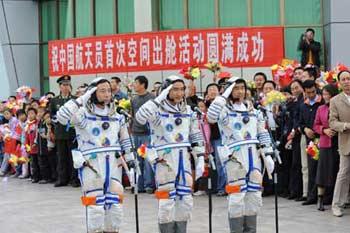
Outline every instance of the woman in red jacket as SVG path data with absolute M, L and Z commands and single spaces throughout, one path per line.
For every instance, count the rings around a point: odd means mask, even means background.
M 318 210 L 324 211 L 323 201 L 324 197 L 325 189 L 329 188 L 332 192 L 334 187 L 339 162 L 338 145 L 337 141 L 336 132 L 329 128 L 329 107 L 330 99 L 338 94 L 338 90 L 335 86 L 331 85 L 326 85 L 322 91 L 322 96 L 324 100 L 325 104 L 319 107 L 317 111 L 315 119 L 313 128 L 316 133 L 320 135 L 319 148 L 319 159 L 318 163 L 316 179 L 316 183 L 318 187 Z

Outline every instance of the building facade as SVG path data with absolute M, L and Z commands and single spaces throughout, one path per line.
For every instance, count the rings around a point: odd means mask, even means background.
M 1 80 L 4 80 L 4 85 L 0 87 L 0 98 L 4 97 L 18 86 L 27 84 L 35 87 L 42 93 L 49 90 L 57 91 L 54 78 L 49 78 L 48 41 L 53 40 L 115 34 L 167 30 L 231 27 L 251 27 L 284 26 L 284 47 L 285 57 L 299 60 L 300 56 L 297 46 L 301 34 L 310 27 L 316 31 L 316 40 L 321 42 L 322 46 L 321 60 L 324 66 L 333 67 L 338 61 L 350 65 L 350 59 L 346 56 L 348 51 L 346 40 L 350 27 L 349 16 L 346 11 L 350 6 L 350 1 L 342 0 L 333 1 L 329 0 L 43 0 L 39 1 L 25 0 L 3 0 L 0 7 L 0 38 L 2 53 L 0 51 L 0 70 Z M 248 68 L 242 67 L 229 69 L 232 73 L 250 79 L 257 70 L 264 71 L 270 75 L 269 67 L 260 67 Z M 144 72 L 152 82 L 160 81 L 169 74 L 177 71 Z M 88 82 L 99 74 L 73 77 L 73 87 L 84 82 Z M 107 76 L 117 75 L 133 77 L 142 72 L 129 74 L 122 73 L 102 75 Z M 200 83 L 198 87 L 204 87 L 206 83 Z

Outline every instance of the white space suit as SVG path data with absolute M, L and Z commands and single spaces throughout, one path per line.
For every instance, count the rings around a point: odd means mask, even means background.
M 80 106 L 76 100 L 70 100 L 58 110 L 57 118 L 60 123 L 65 125 L 69 124 L 73 124 L 76 131 L 78 143 L 78 150 L 72 151 L 74 167 L 78 169 L 83 192 L 82 203 L 87 207 L 87 224 L 88 232 L 118 232 L 121 225 L 123 214 L 122 206 L 123 198 L 121 155 L 125 152 L 125 160 L 129 160 L 133 159 L 131 152 L 131 144 L 124 116 L 115 112 L 114 105 L 106 106 L 104 110 L 99 109 L 93 104 Z
M 151 130 L 151 144 L 147 147 L 146 157 L 151 163 L 154 170 L 157 189 L 155 195 L 159 202 L 159 207 L 158 220 L 161 233 L 182 233 L 186 232 L 186 225 L 188 220 L 190 220 L 193 206 L 192 189 L 193 180 L 191 170 L 189 149 L 192 147 L 192 152 L 195 156 L 197 161 L 197 166 L 204 166 L 204 143 L 203 136 L 198 124 L 197 115 L 183 102 L 175 106 L 171 105 L 168 99 L 164 99 L 158 102 L 156 98 L 145 103 L 136 114 L 136 119 L 139 123 L 144 124 L 148 123 Z
M 217 122 L 219 127 L 222 139 L 222 146 L 218 148 L 220 160 L 224 165 L 227 176 L 226 192 L 228 193 L 228 208 L 231 233 L 242 232 L 256 232 L 256 216 L 262 204 L 261 190 L 262 186 L 262 166 L 259 152 L 257 150 L 257 146 L 265 146 L 266 150 L 271 150 L 271 140 L 268 132 L 265 128 L 265 121 L 261 112 L 248 105 L 229 102 L 222 96 L 217 96 L 209 108 L 208 113 L 208 120 L 212 123 Z

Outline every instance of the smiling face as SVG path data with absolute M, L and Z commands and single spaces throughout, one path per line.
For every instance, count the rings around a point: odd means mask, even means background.
M 265 95 L 269 93 L 274 90 L 274 87 L 272 83 L 265 83 L 263 87 L 263 92 Z
M 173 82 L 173 87 L 171 89 L 169 93 L 169 99 L 175 103 L 181 103 L 183 100 L 185 96 L 185 84 L 183 82 L 179 81 L 174 83 Z
M 7 109 L 4 113 L 4 116 L 6 120 L 10 120 L 12 116 L 11 112 L 8 110 Z
M 220 95 L 219 94 L 219 90 L 217 86 L 213 85 L 214 86 L 210 86 L 207 91 L 207 98 L 210 100 L 212 100 L 216 98 L 216 96 Z
M 244 84 L 245 83 L 236 83 L 232 91 L 232 98 L 235 100 L 239 100 L 237 101 L 242 102 L 244 100 L 246 93 L 246 88 Z
M 108 82 L 104 82 L 99 84 L 98 83 L 96 91 L 96 95 L 98 102 L 108 104 L 110 103 L 112 98 L 111 87 L 109 83 Z
M 348 72 L 345 72 L 341 73 L 341 74 L 339 78 L 339 82 L 342 89 L 347 95 L 350 95 L 350 73 Z
M 291 85 L 291 90 L 292 94 L 294 97 L 298 97 L 303 91 L 303 89 L 301 85 L 297 82 L 293 82 Z
M 265 77 L 262 75 L 257 75 L 256 77 L 255 75 L 254 81 L 257 89 L 260 90 L 263 88 L 263 85 L 265 81 Z

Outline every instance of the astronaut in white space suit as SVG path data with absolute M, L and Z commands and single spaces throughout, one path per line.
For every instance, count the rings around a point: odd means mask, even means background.
M 146 158 L 152 165 L 155 172 L 155 176 L 157 189 L 155 195 L 159 202 L 158 222 L 161 233 L 185 233 L 187 228 L 187 223 L 190 219 L 193 206 L 192 189 L 193 179 L 192 179 L 189 149 L 196 160 L 196 174 L 197 178 L 203 175 L 204 167 L 204 155 L 205 149 L 203 136 L 198 124 L 197 114 L 186 104 L 185 97 L 185 83 L 183 79 L 174 75 L 169 77 L 164 81 L 160 95 L 153 100 L 150 100 L 141 107 L 136 114 L 136 119 L 139 123 L 144 124 L 148 123 L 151 131 L 151 142 L 146 151 Z
M 224 165 L 227 176 L 227 184 L 225 189 L 228 194 L 228 213 L 229 217 L 230 233 L 252 233 L 256 232 L 256 222 L 258 212 L 262 205 L 262 198 L 261 194 L 262 184 L 262 163 L 260 157 L 261 156 L 265 162 L 265 166 L 269 173 L 273 172 L 274 164 L 271 155 L 273 151 L 269 134 L 265 127 L 265 121 L 261 112 L 253 108 L 251 102 L 245 102 L 245 98 L 247 86 L 245 80 L 237 77 L 233 77 L 226 83 L 226 89 L 222 95 L 217 97 L 210 106 L 208 110 L 208 120 L 211 124 L 217 122 L 219 127 L 222 139 L 222 146 L 218 148 L 220 160 Z
M 123 200 L 122 171 L 122 164 L 133 165 L 134 157 L 131 151 L 131 143 L 124 116 L 117 113 L 112 99 L 111 88 L 109 81 L 103 78 L 95 78 L 91 83 L 86 93 L 82 96 L 75 100 L 73 98 L 60 108 L 57 114 L 57 118 L 60 123 L 65 125 L 70 124 L 74 125 L 76 131 L 79 149 L 72 151 L 74 167 L 78 169 L 83 193 L 82 202 L 86 207 L 87 211 L 87 229 L 89 233 L 111 233 L 118 232 L 121 225 L 123 214 L 122 206 Z

